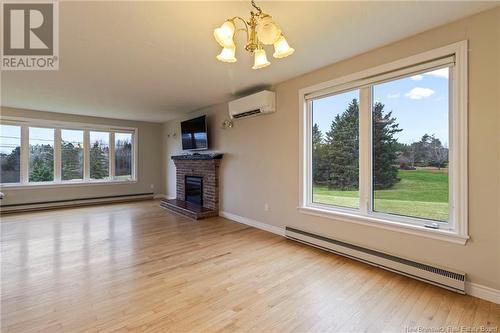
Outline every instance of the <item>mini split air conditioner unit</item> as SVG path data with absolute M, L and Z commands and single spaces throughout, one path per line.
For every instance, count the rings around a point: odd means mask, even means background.
M 244 118 L 257 115 L 275 112 L 276 108 L 275 107 L 275 92 L 265 90 L 233 101 L 228 103 L 229 114 L 231 119 L 235 119 Z

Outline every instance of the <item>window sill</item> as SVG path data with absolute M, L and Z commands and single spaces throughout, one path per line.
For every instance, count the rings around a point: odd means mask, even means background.
M 450 230 L 436 229 L 432 229 L 421 226 L 391 221 L 368 216 L 364 216 L 345 212 L 335 211 L 314 207 L 302 206 L 304 207 L 298 207 L 299 212 L 310 215 L 323 217 L 339 221 L 353 223 L 387 230 L 409 234 L 434 239 L 440 240 L 462 245 L 465 245 L 470 236 L 466 235 L 462 235 Z
M 34 183 L 28 184 L 14 184 L 16 185 L 4 184 L 0 185 L 0 189 L 11 190 L 33 189 L 44 188 L 71 187 L 78 186 L 108 185 L 125 184 L 132 184 L 137 183 L 137 180 L 115 180 L 111 181 L 78 181 L 54 182 L 40 183 L 32 184 Z

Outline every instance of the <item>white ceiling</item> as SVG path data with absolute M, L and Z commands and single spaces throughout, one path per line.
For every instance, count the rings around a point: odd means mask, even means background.
M 251 70 L 252 59 L 243 49 L 243 34 L 238 37 L 237 63 L 231 64 L 220 63 L 214 58 L 220 50 L 211 32 L 227 18 L 237 15 L 247 17 L 251 8 L 248 1 L 226 2 L 124 2 L 110 1 L 106 2 L 60 2 L 60 71 L 32 71 L 2 72 L 2 106 L 114 118 L 162 122 L 202 107 L 226 101 L 236 94 L 279 82 L 400 39 L 495 6 L 499 2 L 338 2 L 260 2 L 262 9 L 273 16 L 283 29 L 290 43 L 296 50 L 295 55 L 279 60 L 272 58 L 271 48 L 267 53 L 272 65 L 262 70 Z

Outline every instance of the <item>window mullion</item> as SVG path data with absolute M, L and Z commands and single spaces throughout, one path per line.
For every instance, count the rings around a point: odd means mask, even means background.
M 28 183 L 29 179 L 29 127 L 26 125 L 21 125 L 21 150 L 20 155 L 21 153 L 20 160 L 20 184 L 24 184 Z
M 84 150 L 84 155 L 83 168 L 84 166 L 83 173 L 83 177 L 84 181 L 88 181 L 90 178 L 90 134 L 89 130 L 84 130 L 83 144 Z
M 61 182 L 61 168 L 62 164 L 61 159 L 62 158 L 61 151 L 61 144 L 62 146 L 61 137 L 61 129 L 57 127 L 54 131 L 54 181 L 57 182 Z
M 137 180 L 138 177 L 137 172 L 137 168 L 138 152 L 137 147 L 138 149 L 137 140 L 137 131 L 135 131 L 132 135 L 132 155 L 131 174 L 132 180 Z
M 115 177 L 115 134 L 114 132 L 110 132 L 109 141 L 109 172 L 110 178 L 112 181 Z
M 312 167 L 312 137 L 313 115 L 313 104 L 311 100 L 306 101 L 306 115 L 305 119 L 306 125 L 306 129 L 303 131 L 307 134 L 304 143 L 305 147 L 306 147 L 305 151 L 306 167 L 304 168 L 306 176 L 304 184 L 305 185 L 306 193 L 303 199 L 305 203 L 310 204 L 313 202 L 313 190 Z
M 371 155 L 372 128 L 371 123 L 372 93 L 372 87 L 370 86 L 360 88 L 359 122 L 359 188 L 360 208 L 361 214 L 369 214 L 372 210 L 372 192 L 371 188 L 372 180 L 372 160 Z

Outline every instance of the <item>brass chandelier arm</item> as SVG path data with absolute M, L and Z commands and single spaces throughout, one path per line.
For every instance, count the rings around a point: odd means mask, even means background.
M 236 16 L 232 18 L 227 21 L 232 21 L 234 25 L 236 19 L 241 20 L 239 21 L 243 22 L 245 28 L 244 29 L 242 28 L 236 30 L 238 31 L 245 31 L 247 35 L 247 41 L 250 37 L 250 35 L 248 27 L 248 23 L 243 18 L 239 16 Z

